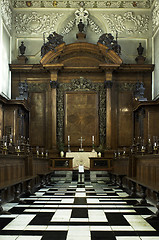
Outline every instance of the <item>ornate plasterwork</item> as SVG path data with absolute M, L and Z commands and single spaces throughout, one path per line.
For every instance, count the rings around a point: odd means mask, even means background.
M 63 13 L 56 13 L 46 14 L 40 15 L 39 13 L 35 12 L 26 12 L 24 13 L 16 13 L 14 18 L 14 22 L 15 30 L 17 34 L 21 34 L 21 33 L 26 34 L 39 33 L 37 34 L 45 33 L 43 32 L 49 33 L 55 30 L 55 25 L 56 25 L 58 20 L 63 16 Z
M 105 1 L 103 0 L 99 1 L 93 0 L 88 0 L 90 1 L 85 1 L 84 4 L 86 8 L 145 8 L 150 8 L 152 4 L 153 0 L 141 1 L 135 1 L 131 0 L 123 1 L 109 0 Z M 30 7 L 37 8 L 77 8 L 79 7 L 80 1 L 70 1 L 72 0 L 66 1 L 44 0 L 43 1 L 37 0 L 28 1 L 26 0 L 23 1 L 19 0 L 12 0 L 14 8 L 26 8 Z M 27 2 L 31 2 L 31 4 L 27 4 Z
M 112 14 L 108 15 L 106 14 L 102 14 L 103 17 L 107 22 L 111 31 L 117 31 L 120 33 L 126 33 L 130 34 L 143 33 L 148 31 L 149 20 L 149 16 L 144 14 L 142 15 L 136 15 L 132 12 L 125 12 L 124 15 L 116 14 Z
M 64 28 L 61 34 L 64 35 L 68 34 L 73 28 L 76 23 L 76 25 L 77 27 L 80 21 L 81 18 L 82 22 L 85 26 L 85 28 L 88 26 L 90 26 L 91 30 L 97 34 L 101 34 L 102 32 L 102 31 L 98 25 L 89 17 L 89 12 L 83 8 L 81 6 L 81 8 L 75 11 L 75 17 L 74 19 L 69 21 Z
M 158 28 L 159 24 L 159 2 L 156 2 L 154 8 L 152 12 L 152 24 L 153 32 L 156 28 L 157 26 Z
M 3 20 L 5 24 L 9 31 L 11 31 L 12 27 L 12 12 L 10 4 L 10 1 L 8 0 L 2 0 L 1 3 L 1 12 Z

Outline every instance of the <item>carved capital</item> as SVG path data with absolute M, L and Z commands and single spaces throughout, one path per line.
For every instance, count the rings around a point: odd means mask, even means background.
M 58 82 L 56 81 L 50 81 L 51 90 L 52 89 L 56 89 L 58 86 Z
M 113 84 L 113 82 L 111 81 L 106 81 L 104 82 L 104 86 L 107 90 L 107 88 L 112 88 Z

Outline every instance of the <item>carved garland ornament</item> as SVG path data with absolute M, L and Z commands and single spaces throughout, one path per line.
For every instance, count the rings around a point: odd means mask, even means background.
M 50 33 L 50 32 L 54 31 L 56 23 L 63 15 L 63 13 L 56 13 L 40 15 L 36 12 L 32 12 L 30 13 L 17 13 L 15 16 L 14 20 L 16 33 L 19 34 L 24 33 L 29 34 L 36 33 L 40 33 L 40 34 L 44 32 Z
M 125 12 L 124 15 L 111 14 L 111 15 L 102 14 L 102 15 L 106 21 L 107 20 L 109 27 L 111 31 L 116 31 L 121 32 L 119 33 L 125 32 L 129 34 L 143 33 L 147 31 L 148 31 L 149 20 L 149 16 L 147 15 L 139 15 L 135 16 L 133 12 Z
M 106 125 L 105 126 L 106 120 L 105 122 L 106 110 L 106 104 L 105 93 L 104 84 L 102 83 L 93 83 L 89 80 L 82 77 L 78 78 L 80 79 L 74 79 L 69 83 L 59 83 L 57 90 L 57 130 L 58 136 L 57 134 L 58 143 L 61 144 L 64 142 L 64 137 L 63 139 L 64 131 L 64 92 L 67 91 L 95 91 L 98 93 L 99 97 L 99 126 L 100 144 L 103 145 L 104 145 L 105 141 Z
M 10 1 L 8 0 L 2 0 L 1 3 L 1 11 L 2 17 L 6 26 L 7 26 L 8 30 L 11 31 L 12 27 L 12 11 L 10 5 Z

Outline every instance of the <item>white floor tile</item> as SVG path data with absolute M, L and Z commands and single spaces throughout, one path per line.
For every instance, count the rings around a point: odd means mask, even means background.
M 40 209 L 25 209 L 24 212 L 40 212 Z
M 80 235 L 82 240 L 82 237 L 90 237 L 90 231 L 84 231 L 86 230 L 82 231 L 77 231 L 79 230 L 75 231 L 71 231 L 69 230 L 67 235 L 68 237 L 71 236 L 78 236 L 79 237 Z
M 5 211 L 9 211 L 9 210 L 19 204 L 17 203 L 5 203 L 7 204 L 2 204 L 2 206 Z
M 7 235 L 0 235 L 0 240 L 16 240 L 18 236 L 14 235 L 13 236 Z
M 78 188 L 77 187 L 76 192 L 85 192 L 85 188 Z
M 70 227 L 66 226 L 59 225 L 56 225 L 52 226 L 47 226 L 46 231 L 68 231 L 68 228 Z
M 75 232 L 82 231 L 89 231 L 90 227 L 88 226 L 84 226 L 77 225 L 73 226 L 69 226 L 69 231 L 77 231 Z
M 26 226 L 27 227 L 23 230 L 27 231 L 26 230 L 30 231 L 28 230 L 35 231 L 42 231 L 46 230 L 47 226 L 48 225 L 30 225 Z
M 134 231 L 134 229 L 130 226 L 111 226 L 111 229 L 114 231 Z
M 116 236 L 116 240 L 141 240 L 141 238 L 140 237 L 130 236 L 125 236 L 127 237 L 121 236 Z
M 61 203 L 73 203 L 74 202 L 74 198 L 70 199 L 62 199 Z
M 42 236 L 31 236 L 25 235 L 27 236 L 20 236 L 15 240 L 41 240 Z
M 91 237 L 89 236 L 82 236 L 82 239 L 81 238 L 81 236 L 70 236 L 68 235 L 66 239 L 67 240 L 87 240 L 91 240 Z
M 3 230 L 24 230 L 25 228 L 29 223 L 36 215 L 33 214 L 33 215 L 22 214 L 20 215 L 9 223 L 9 224 L 4 227 Z
M 147 237 L 140 237 L 141 240 L 159 240 L 159 236 L 157 237 L 153 236 L 149 236 Z
M 72 211 L 72 209 L 66 209 L 68 210 L 64 209 L 60 210 L 62 209 L 58 209 L 53 216 L 51 220 L 51 222 L 57 222 L 55 221 L 62 222 L 68 222 L 70 219 Z
M 90 231 L 112 231 L 111 227 L 109 226 L 90 226 Z
M 89 223 L 90 222 L 108 222 L 108 221 L 105 214 L 103 210 L 88 210 Z
M 3 214 L 1 216 L 0 214 L 0 218 L 15 218 L 20 214 L 10 214 L 12 215 L 8 214 L 4 214 L 6 215 Z
M 72 218 L 71 217 L 70 222 L 88 222 L 88 218 Z
M 139 215 L 124 215 L 125 218 L 134 229 L 136 231 L 155 231 L 155 229 L 146 221 Z
M 75 195 L 75 197 L 86 197 L 86 193 L 78 193 L 78 191 Z
M 90 203 L 100 203 L 98 198 L 92 198 L 94 199 L 88 198 L 87 197 L 87 201 L 88 205 Z

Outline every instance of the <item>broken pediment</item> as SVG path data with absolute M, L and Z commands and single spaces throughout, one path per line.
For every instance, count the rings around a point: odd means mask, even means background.
M 96 44 L 89 43 L 85 42 L 76 42 L 78 43 L 74 43 L 66 45 L 65 43 L 58 45 L 55 49 L 50 51 L 44 55 L 40 62 L 43 65 L 47 65 L 62 64 L 64 68 L 67 67 L 74 67 L 78 68 L 87 67 L 97 67 L 97 68 L 104 64 L 111 65 L 116 65 L 120 66 L 122 64 L 122 60 L 118 54 L 113 50 L 110 49 L 106 46 L 99 42 Z

